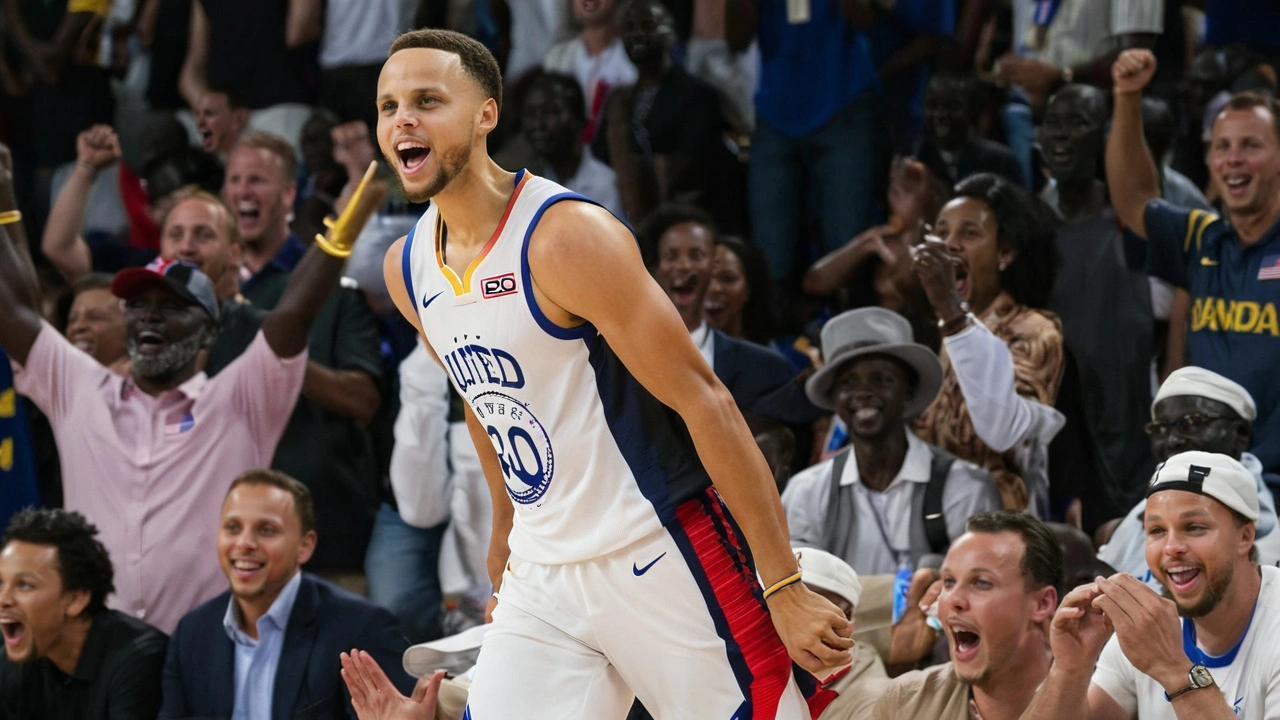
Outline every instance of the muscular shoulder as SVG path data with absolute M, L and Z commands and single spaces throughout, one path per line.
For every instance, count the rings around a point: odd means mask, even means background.
M 604 251 L 617 247 L 638 247 L 635 238 L 630 229 L 605 209 L 593 203 L 569 198 L 555 203 L 546 208 L 533 233 L 529 247 L 530 259 L 545 258 L 551 255 L 568 252 L 585 253 Z

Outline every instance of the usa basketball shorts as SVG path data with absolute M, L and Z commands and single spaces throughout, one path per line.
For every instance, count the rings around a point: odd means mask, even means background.
M 668 527 L 619 551 L 589 561 L 562 565 L 540 565 L 512 556 L 504 576 L 497 606 L 474 671 L 465 720 L 624 720 L 636 696 L 657 720 L 809 720 L 806 701 L 793 675 L 793 665 L 768 615 L 746 546 L 717 494 L 712 490 L 681 505 Z

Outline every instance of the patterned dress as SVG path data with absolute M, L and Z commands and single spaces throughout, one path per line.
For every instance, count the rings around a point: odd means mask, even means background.
M 916 422 L 916 432 L 920 438 L 986 469 L 996 484 L 1006 509 L 1026 510 L 1030 499 L 1023 475 L 1029 472 L 1042 472 L 1044 468 L 1028 468 L 1020 443 L 1003 453 L 998 453 L 987 445 L 976 433 L 958 380 L 944 344 L 939 356 L 944 370 L 943 383 L 937 397 Z M 1013 360 L 1017 395 L 1052 407 L 1055 400 L 1063 368 L 1063 340 L 1060 322 L 1054 314 L 1019 305 L 1006 293 L 1002 293 L 979 319 L 988 330 L 1007 344 Z

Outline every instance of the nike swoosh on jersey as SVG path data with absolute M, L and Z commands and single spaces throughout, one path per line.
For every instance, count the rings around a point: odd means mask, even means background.
M 428 299 L 424 294 L 424 298 L 422 307 L 425 309 L 437 298 L 441 295 L 443 291 L 440 291 Z
M 1219 265 L 1219 261 L 1213 260 L 1207 257 L 1200 257 L 1200 265 L 1208 267 L 1215 266 Z
M 637 567 L 633 561 L 633 574 L 638 577 L 643 575 L 668 553 L 664 552 L 649 563 L 643 567 Z

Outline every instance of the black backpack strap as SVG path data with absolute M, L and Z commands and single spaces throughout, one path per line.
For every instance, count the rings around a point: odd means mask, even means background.
M 837 547 L 839 536 L 839 516 L 840 480 L 853 448 L 847 448 L 834 456 L 829 488 L 829 499 L 827 505 L 827 520 L 825 524 L 823 535 L 823 548 L 834 554 L 839 554 Z
M 923 521 L 925 533 L 931 552 L 944 555 L 948 550 L 950 541 L 943 506 L 943 497 L 946 480 L 952 465 L 957 459 L 954 455 L 935 447 L 931 447 L 931 463 L 930 478 L 926 487 L 923 502 Z

